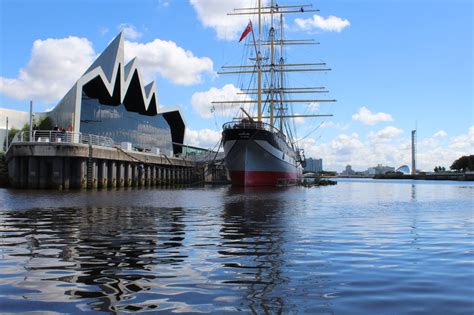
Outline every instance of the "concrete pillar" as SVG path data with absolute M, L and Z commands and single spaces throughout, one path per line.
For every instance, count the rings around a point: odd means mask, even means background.
M 61 190 L 62 188 L 63 190 L 63 159 L 60 157 L 54 157 L 52 161 L 52 178 L 51 185 L 52 183 L 52 188 Z
M 132 187 L 132 178 L 133 180 L 132 171 L 132 167 L 130 163 L 128 162 L 127 161 L 124 165 L 124 186 L 127 187 Z
M 176 168 L 172 167 L 174 168 L 171 168 L 171 181 L 170 179 L 171 184 L 175 185 L 176 183 L 176 177 L 177 173 Z
M 50 163 L 46 160 L 50 158 L 47 157 L 41 157 L 39 160 L 39 181 L 38 185 L 39 189 L 47 189 L 50 181 L 50 172 L 49 168 L 51 167 Z
M 145 165 L 143 171 L 144 169 L 144 186 L 149 187 L 150 185 L 150 177 L 151 173 L 150 171 L 150 167 L 149 165 Z
M 156 182 L 156 167 L 153 165 L 151 165 L 150 168 L 150 186 L 153 187 L 155 186 Z
M 132 164 L 131 166 L 132 174 L 132 187 L 137 187 L 138 185 L 138 168 L 136 164 Z
M 87 159 L 84 159 L 84 158 L 80 160 L 80 164 L 81 168 L 80 173 L 81 171 L 80 184 L 82 189 L 87 189 Z
M 158 175 L 159 177 L 159 167 L 156 165 L 154 165 L 152 169 L 153 171 L 152 175 L 153 175 L 152 181 L 154 186 L 158 186 L 159 179 Z
M 16 157 L 14 157 L 9 161 L 8 165 L 9 179 L 10 185 L 14 188 L 20 188 L 20 166 L 21 168 L 20 162 L 20 158 Z
M 82 183 L 85 176 L 86 165 L 86 161 L 85 159 L 77 158 L 73 158 L 75 159 L 71 159 L 71 187 L 77 189 L 83 188 L 82 187 Z
M 166 165 L 164 170 L 165 172 L 164 183 L 165 185 L 169 185 L 170 183 L 170 170 Z
M 116 186 L 119 188 L 124 187 L 124 183 L 125 179 L 124 172 L 125 171 L 124 162 L 119 162 L 119 161 L 116 163 L 117 167 L 117 174 L 116 179 L 117 177 L 117 182 Z
M 108 170 L 107 177 L 108 187 L 111 188 L 116 188 L 117 184 L 117 169 L 116 162 L 112 160 L 108 162 Z
M 20 188 L 24 189 L 28 187 L 28 157 L 20 157 L 19 160 L 20 165 L 19 180 L 19 188 Z
M 107 180 L 108 168 L 108 164 L 106 160 L 98 160 L 98 188 L 106 188 L 107 186 Z
M 39 186 L 39 158 L 30 156 L 29 158 L 28 156 L 28 183 L 27 187 L 30 189 L 37 189 Z
M 98 187 L 98 160 L 94 159 L 92 163 L 92 187 L 93 189 L 97 189 Z
M 190 184 L 192 183 L 192 170 L 191 168 L 187 168 L 187 183 Z
M 163 181 L 163 168 L 161 166 L 157 166 L 157 185 L 162 185 Z
M 67 157 L 66 157 L 64 158 L 63 159 L 63 189 L 69 190 L 71 187 L 71 158 Z
M 139 187 L 143 187 L 145 182 L 145 175 L 144 168 L 143 164 L 141 164 L 137 166 L 138 172 L 138 185 Z

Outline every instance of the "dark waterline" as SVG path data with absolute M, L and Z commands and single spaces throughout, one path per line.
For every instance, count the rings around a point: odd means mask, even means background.
M 82 311 L 127 312 L 144 311 L 226 313 L 238 312 L 259 313 L 367 314 L 472 314 L 474 310 L 474 189 L 473 183 L 382 180 L 339 180 L 337 186 L 281 189 L 240 189 L 225 187 L 178 190 L 138 189 L 132 190 L 77 192 L 29 191 L 0 190 L 0 312 L 43 312 L 74 313 Z

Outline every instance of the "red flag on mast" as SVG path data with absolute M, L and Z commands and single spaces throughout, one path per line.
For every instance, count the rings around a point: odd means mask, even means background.
M 252 24 L 250 20 L 247 26 L 243 32 L 240 38 L 239 42 L 241 42 L 251 31 L 252 33 Z

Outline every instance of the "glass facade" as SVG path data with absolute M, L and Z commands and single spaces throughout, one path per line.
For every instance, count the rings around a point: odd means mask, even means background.
M 162 153 L 168 153 L 173 150 L 171 132 L 170 126 L 162 115 L 148 116 L 126 110 L 123 104 L 116 106 L 104 105 L 99 103 L 98 99 L 90 98 L 83 94 L 82 99 L 80 127 L 80 132 L 84 133 L 110 137 L 117 143 L 126 142 L 130 142 L 134 148 L 140 151 L 148 151 L 154 148 L 159 148 Z

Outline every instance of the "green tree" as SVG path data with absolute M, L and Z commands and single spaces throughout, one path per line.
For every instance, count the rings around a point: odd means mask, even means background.
M 45 118 L 41 119 L 37 125 L 37 130 L 52 130 L 53 128 L 53 122 L 50 117 L 43 117 Z
M 450 167 L 450 169 L 459 171 L 461 170 L 464 172 L 468 171 L 466 170 L 474 171 L 474 155 L 470 155 L 468 156 L 463 156 L 458 159 L 454 161 Z
M 19 132 L 19 130 L 15 128 L 9 128 L 8 135 L 8 140 L 9 146 L 12 142 L 13 138 L 15 135 L 15 134 Z M 2 145 L 5 147 L 6 145 L 6 139 Z

